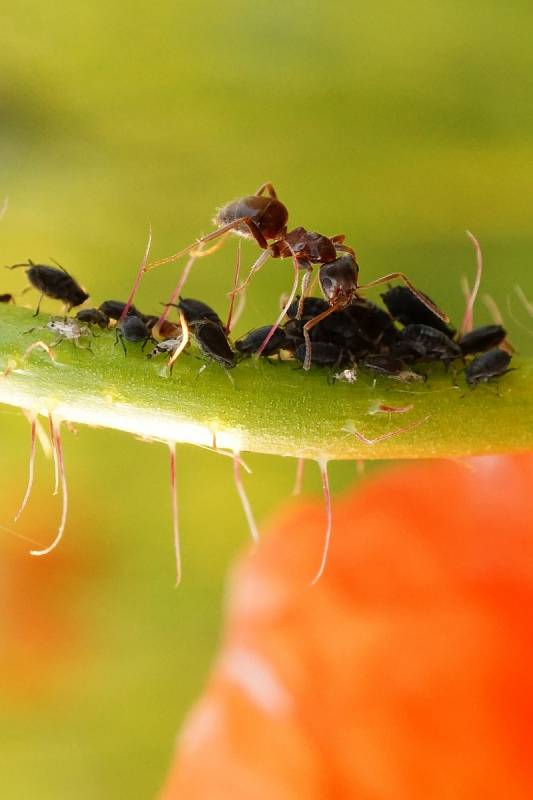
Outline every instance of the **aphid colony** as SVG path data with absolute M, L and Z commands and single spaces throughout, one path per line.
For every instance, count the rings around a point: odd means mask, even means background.
M 482 273 L 481 251 L 475 238 L 469 234 L 477 252 L 477 273 L 473 291 L 466 289 L 466 311 L 458 332 L 429 296 L 416 289 L 404 274 L 396 271 L 364 285 L 358 283 L 359 269 L 353 249 L 346 244 L 343 233 L 330 237 L 299 227 L 287 232 L 288 210 L 278 199 L 271 183 L 266 183 L 254 194 L 225 205 L 215 217 L 216 230 L 168 258 L 148 263 L 151 235 L 128 301 L 106 300 L 97 308 L 83 308 L 73 316 L 51 318 L 44 327 L 55 333 L 57 340 L 49 346 L 39 341 L 32 346 L 42 346 L 53 358 L 52 348 L 69 338 L 77 346 L 91 351 L 90 336 L 98 336 L 98 329 L 114 328 L 116 341 L 127 355 L 126 343 L 139 344 L 143 350 L 150 341 L 147 359 L 167 355 L 169 371 L 192 340 L 205 359 L 228 371 L 249 357 L 293 361 L 307 371 L 312 366 L 328 369 L 328 380 L 357 384 L 359 370 L 400 382 L 425 381 L 427 367 L 439 362 L 455 376 L 462 368 L 469 388 L 496 379 L 509 371 L 512 349 L 501 321 L 473 329 L 473 309 Z M 182 297 L 183 287 L 195 260 L 217 250 L 230 232 L 254 240 L 262 251 L 251 268 L 245 281 L 238 287 L 240 260 L 239 248 L 227 323 L 209 306 L 200 300 Z M 237 315 L 233 314 L 235 297 L 243 297 L 247 285 L 268 258 L 293 258 L 294 281 L 275 322 L 254 329 L 232 342 L 230 338 Z M 143 275 L 158 266 L 172 262 L 189 252 L 189 260 L 160 316 L 143 314 L 132 304 Z M 63 267 L 38 264 L 28 261 L 8 268 L 26 267 L 27 280 L 40 292 L 36 315 L 44 296 L 63 301 L 68 311 L 83 304 L 90 296 Z M 50 413 L 50 433 L 56 468 L 56 488 L 60 474 L 64 508 L 55 541 L 43 550 L 31 551 L 35 556 L 50 552 L 61 539 L 66 519 L 67 500 L 59 424 Z M 177 515 L 175 442 L 169 442 L 174 531 L 178 579 L 180 575 L 179 537 Z M 322 560 L 314 582 L 321 576 L 325 565 L 331 529 L 331 508 L 326 463 L 319 462 L 327 511 L 327 531 Z M 256 536 L 255 523 L 240 478 L 240 454 L 233 453 L 235 481 L 252 534 Z M 385 309 L 360 295 L 360 289 L 389 282 L 399 278 L 404 285 L 389 287 L 381 296 Z M 30 416 L 32 439 L 28 484 L 18 517 L 29 499 L 35 453 L 36 415 Z M 370 440 L 355 430 L 348 431 L 368 445 L 413 429 L 420 421 Z M 318 265 L 318 281 L 323 297 L 310 296 L 314 265 Z M 378 406 L 375 413 L 406 413 L 413 407 Z M 12 294 L 0 295 L 0 303 L 13 301 Z M 168 317 L 175 308 L 178 318 L 171 322 Z M 299 277 L 302 272 L 301 291 L 298 295 Z M 298 463 L 299 483 L 303 462 Z M 220 240 L 208 250 L 207 243 Z

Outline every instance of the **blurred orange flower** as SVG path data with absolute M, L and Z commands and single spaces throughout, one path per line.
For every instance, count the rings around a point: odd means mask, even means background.
M 301 505 L 286 513 L 265 537 L 257 553 L 244 559 L 233 582 L 225 641 L 208 687 L 184 729 L 175 763 L 162 796 L 166 800 L 297 800 L 349 799 L 376 800 L 524 799 L 533 797 L 533 455 L 476 459 L 463 463 L 430 463 L 397 469 L 370 482 L 335 505 L 333 541 L 325 574 L 316 587 L 308 587 L 321 555 L 324 510 L 316 504 Z

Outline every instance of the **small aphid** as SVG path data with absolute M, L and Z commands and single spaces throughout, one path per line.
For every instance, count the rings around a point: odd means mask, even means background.
M 99 310 L 105 314 L 108 318 L 116 321 L 119 320 L 126 306 L 126 302 L 114 300 L 107 300 L 100 304 Z M 128 312 L 128 316 L 134 316 L 141 317 L 141 313 L 134 306 L 130 306 Z
M 413 409 L 415 405 L 410 404 L 403 406 L 393 406 L 380 403 L 371 407 L 368 412 L 371 415 L 380 414 L 382 413 L 390 415 L 395 414 L 402 414 L 407 413 Z
M 75 318 L 80 322 L 91 325 L 95 325 L 103 329 L 108 327 L 109 323 L 109 317 L 102 309 L 94 308 L 89 308 L 78 311 Z
M 178 303 L 164 304 L 175 307 L 182 311 L 186 321 L 189 325 L 206 320 L 210 320 L 219 326 L 223 328 L 224 324 L 216 312 L 207 304 L 202 301 L 191 298 L 181 298 L 180 296 Z
M 244 357 L 248 357 L 257 352 L 271 328 L 271 325 L 267 325 L 252 330 L 235 342 L 235 349 Z M 278 354 L 280 350 L 285 349 L 290 350 L 294 348 L 287 336 L 284 329 L 278 327 L 270 339 L 267 346 L 263 350 L 261 354 L 264 357 L 273 356 Z
M 143 321 L 139 316 L 131 315 L 127 315 L 122 321 L 118 323 L 115 329 L 115 346 L 120 340 L 125 356 L 127 352 L 124 341 L 135 342 L 143 342 L 143 349 L 146 344 L 151 338 L 150 332 Z
M 473 387 L 481 383 L 492 381 L 496 378 L 501 377 L 510 371 L 509 365 L 511 361 L 511 355 L 506 351 L 496 348 L 489 351 L 475 358 L 468 366 L 465 371 L 465 378 L 468 385 Z
M 405 327 L 394 350 L 404 359 L 428 361 L 440 360 L 446 364 L 462 356 L 460 346 L 439 330 L 425 325 L 416 324 Z
M 408 287 L 399 285 L 388 289 L 381 297 L 392 317 L 405 326 L 413 324 L 421 324 L 429 326 L 442 332 L 451 339 L 455 334 L 454 329 L 448 325 L 413 293 Z M 429 302 L 434 305 L 433 300 L 424 294 Z
M 13 295 L 9 293 L 3 293 L 5 294 L 0 294 L 0 303 L 11 303 L 9 302 L 15 303 L 15 300 Z
M 190 326 L 193 335 L 195 340 L 204 354 L 214 361 L 218 363 L 226 369 L 230 369 L 236 366 L 236 354 L 233 350 L 225 333 L 223 327 L 210 320 L 204 320 Z
M 65 318 L 53 317 L 43 326 L 36 328 L 29 329 L 26 333 L 30 333 L 36 330 L 42 330 L 47 329 L 52 331 L 58 335 L 58 339 L 49 346 L 56 347 L 66 340 L 72 340 L 76 346 L 85 349 L 91 350 L 89 343 L 84 347 L 81 346 L 81 340 L 91 336 L 91 332 L 88 325 L 73 318 L 63 317 Z
M 183 339 L 182 335 L 177 337 L 165 339 L 157 343 L 150 353 L 147 354 L 147 358 L 152 358 L 162 354 L 173 353 L 177 348 L 181 346 Z
M 405 365 L 400 359 L 390 355 L 368 355 L 363 361 L 363 366 L 371 371 L 383 376 L 402 382 L 413 382 L 411 381 L 423 382 L 427 379 L 425 376 L 410 370 L 406 369 Z
M 460 348 L 463 356 L 481 353 L 496 347 L 503 342 L 507 334 L 506 330 L 500 324 L 495 325 L 488 325 L 476 328 L 463 336 L 458 342 Z
M 58 264 L 59 268 L 35 264 L 30 259 L 26 262 L 6 267 L 12 269 L 20 267 L 29 267 L 26 271 L 28 279 L 34 288 L 42 292 L 34 316 L 38 315 L 43 296 L 47 296 L 64 302 L 68 310 L 83 303 L 88 299 L 89 295 L 64 268 Z
M 335 373 L 333 377 L 335 381 L 345 382 L 349 384 L 353 384 L 357 382 L 357 367 L 354 365 L 353 367 L 345 369 L 338 373 Z

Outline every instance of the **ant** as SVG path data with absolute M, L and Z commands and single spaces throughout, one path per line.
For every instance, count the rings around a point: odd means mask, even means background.
M 41 294 L 34 316 L 38 316 L 42 300 L 45 295 L 54 299 L 63 300 L 68 310 L 83 303 L 88 299 L 89 295 L 63 267 L 55 262 L 58 267 L 36 264 L 30 259 L 29 261 L 5 267 L 11 269 L 22 267 L 28 267 L 26 273 L 30 282 Z

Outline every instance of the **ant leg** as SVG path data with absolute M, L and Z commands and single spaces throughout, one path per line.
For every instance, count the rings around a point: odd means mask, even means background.
M 483 262 L 481 249 L 478 241 L 471 232 L 467 230 L 466 232 L 474 246 L 476 255 L 476 276 L 472 292 L 466 297 L 466 306 L 459 332 L 459 340 L 468 332 L 472 331 L 473 325 L 473 313 L 475 301 L 479 290 L 483 268 Z
M 278 327 L 284 318 L 297 293 L 299 278 L 299 261 L 293 256 L 294 276 L 293 285 L 291 291 L 287 300 L 277 319 L 274 323 L 269 332 L 254 355 L 255 360 L 259 358 Z
M 146 269 L 147 262 L 152 240 L 152 229 L 150 224 L 149 226 L 148 240 L 140 266 L 128 299 L 117 322 L 117 325 L 121 323 L 127 315 L 132 305 Z
M 412 292 L 417 298 L 421 302 L 435 314 L 444 322 L 449 322 L 449 317 L 419 291 L 416 288 L 403 272 L 393 272 L 362 285 L 358 285 L 358 290 L 368 288 L 388 282 L 393 279 L 400 279 Z
M 235 293 L 239 293 L 243 291 L 246 287 L 252 278 L 255 273 L 261 268 L 272 255 L 271 249 L 267 247 L 260 255 L 256 260 L 252 266 L 250 270 L 249 274 L 245 281 L 238 287 L 234 291 Z
M 332 522 L 331 496 L 329 484 L 326 459 L 320 459 L 317 461 L 320 471 L 325 505 L 326 519 L 326 529 L 321 562 L 318 570 L 310 585 L 315 585 L 324 573 L 328 555 L 331 536 Z
M 14 522 L 18 521 L 26 506 L 30 496 L 33 483 L 36 445 L 36 417 L 34 413 L 32 413 L 29 418 L 31 427 L 31 445 L 29 462 L 27 487 L 21 504 L 14 518 Z
M 238 240 L 237 251 L 232 291 L 230 294 L 230 301 L 227 322 L 225 328 L 226 335 L 232 330 L 232 320 L 236 289 L 238 282 L 240 273 L 241 261 L 241 240 Z
M 260 196 L 266 191 L 272 199 L 277 199 L 277 194 L 272 183 L 268 181 L 263 183 L 255 193 L 255 196 Z
M 59 527 L 55 539 L 47 548 L 39 550 L 31 550 L 30 554 L 36 556 L 40 556 L 48 554 L 58 545 L 62 538 L 67 518 L 68 504 L 68 498 L 67 487 L 63 457 L 60 429 L 60 421 L 56 422 L 50 412 L 49 414 L 50 427 L 53 432 L 53 444 L 59 468 L 61 479 L 62 505 L 62 512 Z
M 200 238 L 187 247 L 168 257 L 152 262 L 146 266 L 145 271 L 150 271 L 156 267 L 164 264 L 174 262 L 186 253 L 196 250 L 199 245 L 215 240 L 221 236 L 240 226 L 244 225 L 248 228 L 250 235 L 254 238 L 261 249 L 267 249 L 268 243 L 254 221 L 249 217 L 244 216 L 237 219 Z
M 429 415 L 420 420 L 403 427 L 388 432 L 372 439 L 368 438 L 356 430 L 353 426 L 345 428 L 343 430 L 354 435 L 359 441 L 368 446 L 372 446 L 386 440 L 414 429 L 418 427 L 430 419 Z
M 347 252 L 355 257 L 355 253 L 353 249 L 349 246 L 344 244 L 346 238 L 346 234 L 339 234 L 334 236 L 330 240 L 335 246 L 335 250 L 339 252 Z
M 239 456 L 239 451 L 234 450 L 233 454 L 234 474 L 234 479 L 237 490 L 246 518 L 251 536 L 256 544 L 259 540 L 259 535 L 249 500 L 245 492 L 244 486 L 242 482 L 240 471 L 241 462 Z
M 176 472 L 176 451 L 175 442 L 168 442 L 170 457 L 170 482 L 172 510 L 172 524 L 176 566 L 176 587 L 181 583 L 181 552 L 179 527 L 178 504 Z
M 317 324 L 323 319 L 339 309 L 345 304 L 341 302 L 338 302 L 308 321 L 303 327 L 303 333 L 306 346 L 306 352 L 303 365 L 303 370 L 309 370 L 311 366 L 312 350 L 311 341 L 309 335 L 309 330 Z
M 303 480 L 305 462 L 304 458 L 301 457 L 297 459 L 297 466 L 294 487 L 292 493 L 293 496 L 299 496 L 301 492 Z
M 37 307 L 33 315 L 35 317 L 39 315 L 41 303 L 44 296 L 44 294 L 41 294 L 39 299 Z

